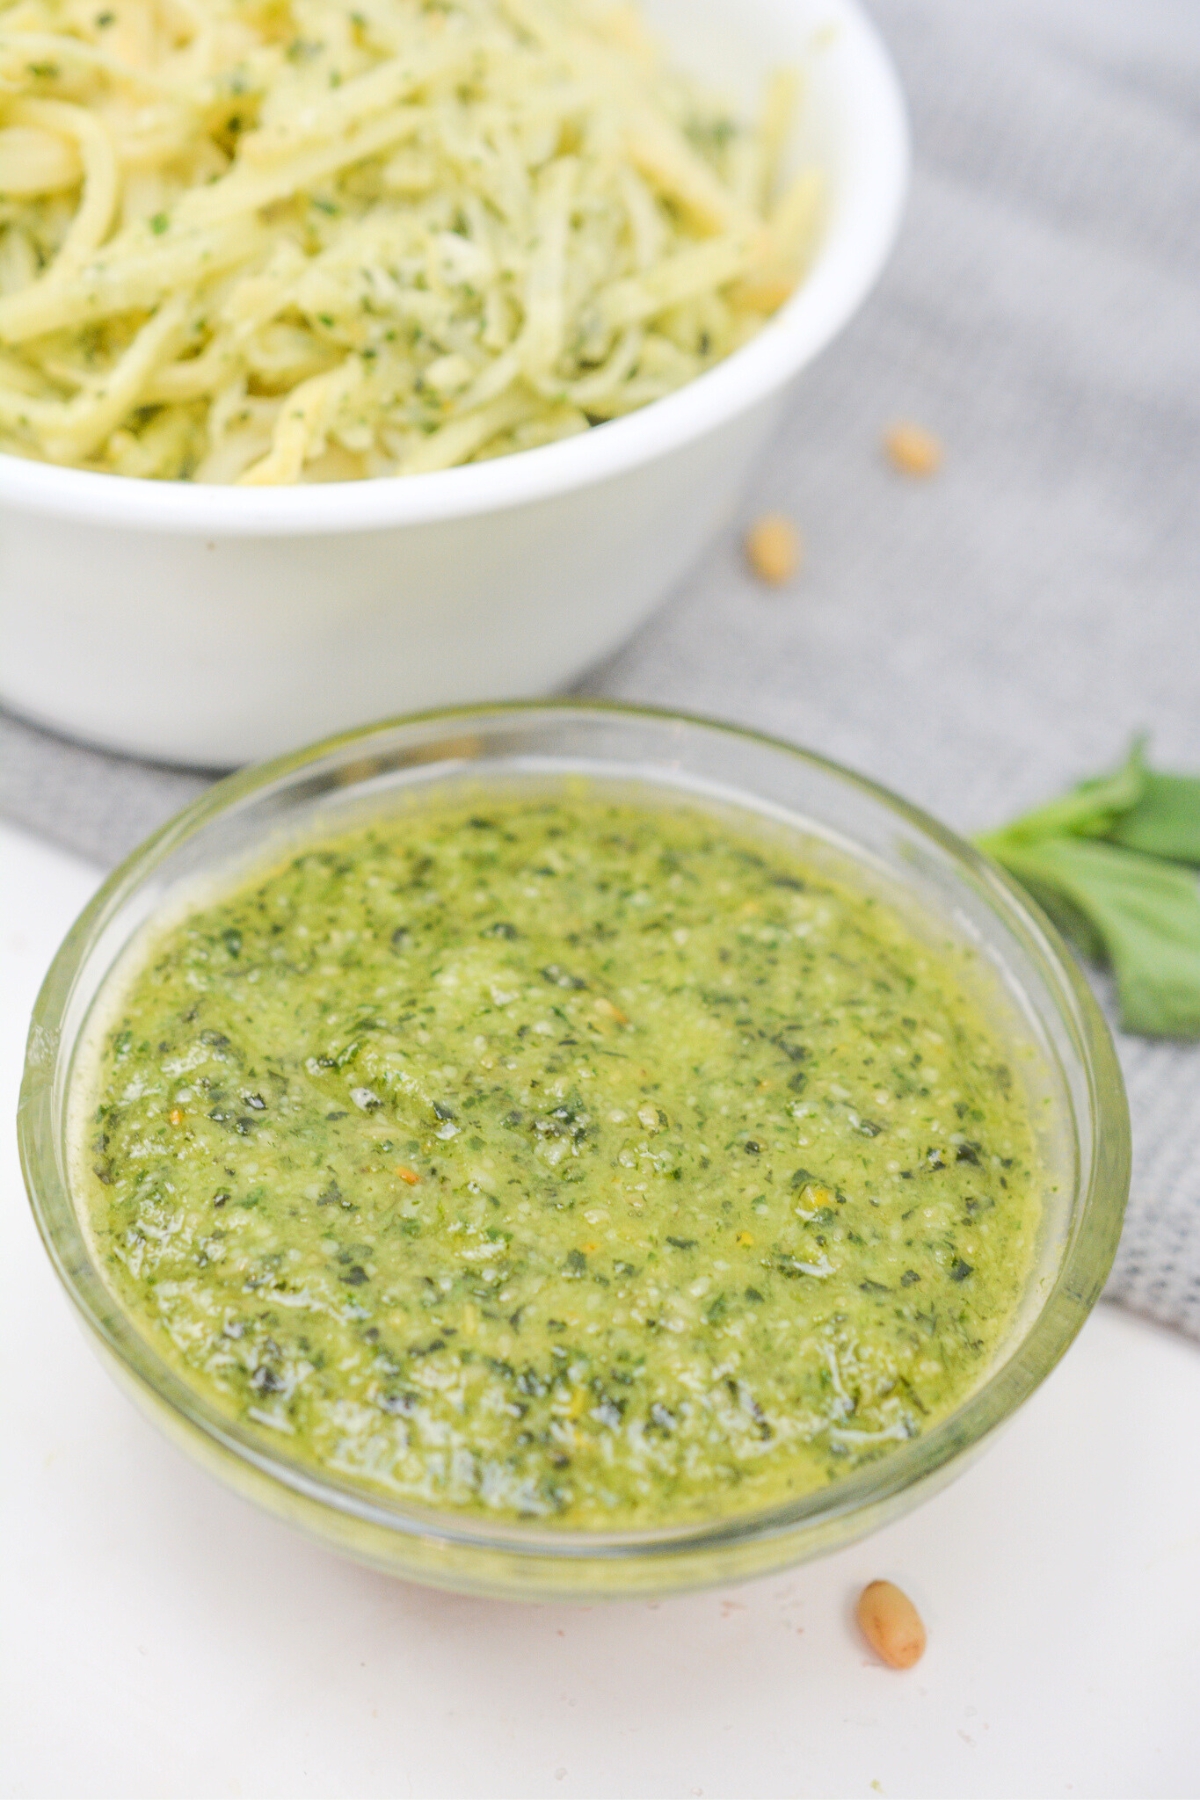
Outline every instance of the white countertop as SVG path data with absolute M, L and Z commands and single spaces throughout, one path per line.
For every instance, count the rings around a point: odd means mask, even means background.
M 901 1523 L 827 1560 L 748 1586 L 671 1601 L 580 1608 L 522 1607 L 424 1592 L 336 1559 L 226 1492 L 157 1435 L 108 1381 L 69 1316 L 25 1205 L 10 1122 L 1 1149 L 0 1323 L 6 1405 L 0 1727 L 0 1793 L 14 1797 L 332 1796 L 339 1797 L 955 1795 L 1183 1796 L 1200 1794 L 1200 1360 L 1195 1346 L 1103 1306 L 1065 1361 L 982 1461 L 949 1490 Z M 29 1008 L 54 948 L 99 878 L 92 868 L 0 826 L 0 1076 L 12 1120 Z M 858 1641 L 849 1615 L 859 1587 L 877 1575 L 896 1579 L 916 1600 L 930 1632 L 926 1659 L 908 1675 L 881 1668 Z

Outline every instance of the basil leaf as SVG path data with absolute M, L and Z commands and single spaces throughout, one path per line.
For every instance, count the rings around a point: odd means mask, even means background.
M 1049 872 L 1038 864 L 1035 852 L 1015 846 L 1008 854 L 998 850 L 991 852 L 1034 898 L 1062 934 L 1088 960 L 1101 965 L 1108 963 L 1105 939 L 1084 909 L 1054 885 Z
M 1200 1037 L 1200 886 L 1193 874 L 1164 860 L 1112 844 L 1065 836 L 1024 842 L 1012 831 L 993 834 L 985 846 L 1029 889 L 1086 956 L 1109 963 L 1117 981 L 1122 1025 L 1128 1030 L 1154 1036 Z
M 1146 771 L 1143 791 L 1135 803 L 1106 834 L 1111 841 L 1129 849 L 1200 866 L 1200 777 Z
M 1141 738 L 1134 743 L 1124 765 L 1114 773 L 1081 782 L 1065 795 L 1020 817 L 997 833 L 975 840 L 991 853 L 991 839 L 1031 843 L 1043 838 L 1069 836 L 1108 837 L 1122 818 L 1137 807 L 1143 796 L 1149 776 L 1143 759 Z

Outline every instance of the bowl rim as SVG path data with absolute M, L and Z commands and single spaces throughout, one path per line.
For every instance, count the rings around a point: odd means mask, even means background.
M 827 0 L 845 73 L 841 76 L 843 144 L 838 196 L 811 269 L 790 299 L 745 345 L 674 393 L 574 438 L 483 462 L 425 474 L 353 482 L 305 484 L 276 489 L 163 482 L 53 465 L 0 451 L 0 505 L 103 525 L 204 536 L 300 536 L 380 529 L 506 510 L 608 480 L 677 449 L 744 412 L 785 384 L 837 334 L 875 283 L 896 237 L 908 183 L 910 146 L 906 107 L 898 76 L 883 40 L 859 0 Z
M 1129 1110 L 1112 1035 L 1078 963 L 1050 921 L 1000 866 L 920 809 L 866 776 L 772 735 L 699 715 L 616 702 L 568 699 L 493 703 L 432 709 L 348 731 L 224 778 L 183 809 L 134 851 L 99 888 L 70 929 L 42 985 L 33 1012 L 18 1113 L 18 1143 L 27 1192 L 46 1250 L 81 1321 L 133 1383 L 216 1451 L 321 1511 L 401 1540 L 435 1542 L 446 1550 L 507 1555 L 546 1567 L 644 1558 L 661 1563 L 824 1527 L 853 1513 L 866 1515 L 909 1490 L 919 1489 L 993 1434 L 1036 1389 L 1065 1353 L 1098 1299 L 1115 1257 L 1130 1182 Z M 1076 1180 L 1068 1232 L 1055 1273 L 1026 1329 L 997 1367 L 930 1431 L 815 1492 L 745 1514 L 638 1531 L 594 1532 L 453 1513 L 397 1501 L 291 1460 L 204 1401 L 133 1325 L 101 1274 L 59 1165 L 60 1124 L 68 1104 L 59 1079 L 69 1075 L 96 996 L 69 1042 L 62 1029 L 75 984 L 106 924 L 170 854 L 219 815 L 352 751 L 369 776 L 371 749 L 404 729 L 442 727 L 449 739 L 473 723 L 513 716 L 562 720 L 572 714 L 649 722 L 742 739 L 814 768 L 880 804 L 957 866 L 1032 956 L 1068 1034 L 1088 1094 L 1084 1116 L 1073 1119 L 1077 1142 L 1090 1146 L 1084 1192 Z M 96 987 L 99 995 L 115 964 L 110 961 Z

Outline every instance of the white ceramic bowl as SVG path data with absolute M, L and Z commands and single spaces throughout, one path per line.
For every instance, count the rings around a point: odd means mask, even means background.
M 269 756 L 321 735 L 404 710 L 550 691 L 617 647 L 696 558 L 732 512 L 797 374 L 852 316 L 881 269 L 897 228 L 908 174 L 904 101 L 888 56 L 855 0 L 650 0 L 646 11 L 686 66 L 751 105 L 767 70 L 802 60 L 808 84 L 791 160 L 818 162 L 828 177 L 827 213 L 819 253 L 795 296 L 751 342 L 704 376 L 643 410 L 564 442 L 485 463 L 415 477 L 275 490 L 160 483 L 64 469 L 0 454 L 0 699 L 29 718 L 106 746 L 171 761 L 218 767 Z

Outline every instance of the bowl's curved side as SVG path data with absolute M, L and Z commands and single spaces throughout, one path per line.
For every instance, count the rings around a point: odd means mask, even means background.
M 618 648 L 693 563 L 729 516 L 777 417 L 780 399 L 775 395 L 647 465 L 497 513 L 417 522 L 358 534 L 252 538 L 110 531 L 91 522 L 20 515 L 5 522 L 0 539 L 0 633 L 6 645 L 0 688 L 7 705 L 28 718 L 114 749 L 159 760 L 217 768 L 274 756 L 286 748 L 401 711 L 554 691 Z
M 569 1557 L 550 1557 L 538 1548 L 476 1543 L 433 1532 L 399 1533 L 375 1520 L 330 1507 L 312 1494 L 282 1481 L 199 1430 L 132 1371 L 84 1319 L 85 1335 L 110 1377 L 157 1430 L 210 1475 L 304 1536 L 383 1574 L 454 1592 L 535 1603 L 621 1600 L 682 1593 L 758 1578 L 830 1553 L 875 1532 L 922 1504 L 964 1474 L 988 1445 L 977 1442 L 956 1459 L 932 1468 L 919 1480 L 866 1504 L 765 1533 L 747 1531 L 715 1544 L 687 1542 L 669 1554 L 615 1556 L 604 1547 Z

